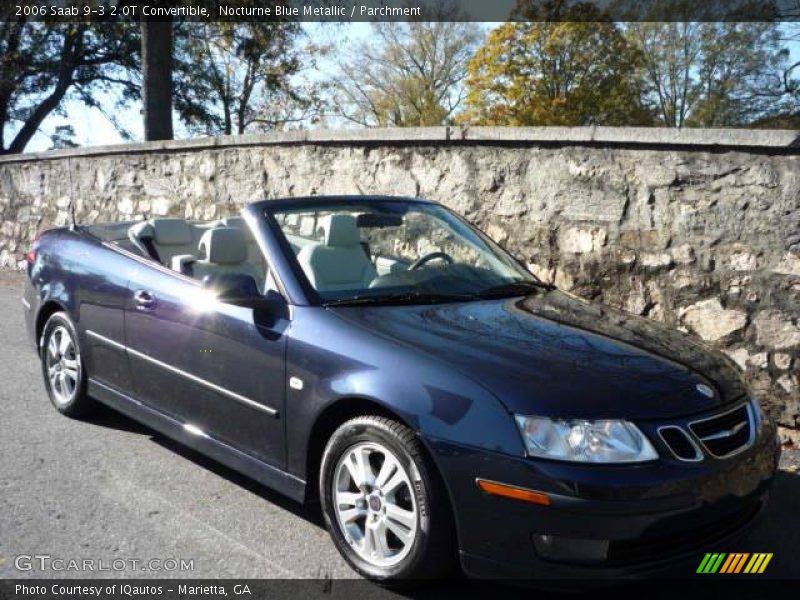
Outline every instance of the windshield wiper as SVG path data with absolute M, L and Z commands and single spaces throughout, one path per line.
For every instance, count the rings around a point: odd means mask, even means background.
M 557 289 L 555 285 L 535 280 L 520 280 L 498 285 L 484 289 L 476 294 L 479 298 L 485 298 L 500 297 L 526 294 L 527 292 L 543 290 L 550 291 Z
M 409 292 L 379 295 L 358 295 L 348 298 L 323 302 L 324 306 L 386 305 L 399 304 L 427 304 L 472 301 L 480 299 L 518 295 L 523 295 L 528 292 L 542 290 L 550 291 L 556 289 L 556 286 L 536 280 L 520 280 L 487 288 L 477 293 L 467 294 L 448 294 L 425 292 Z
M 475 300 L 478 296 L 470 294 L 445 294 L 421 292 L 408 292 L 404 293 L 400 293 L 381 295 L 358 295 L 350 298 L 328 301 L 323 304 L 328 307 L 335 306 L 370 305 L 413 304 L 426 304 L 456 302 Z

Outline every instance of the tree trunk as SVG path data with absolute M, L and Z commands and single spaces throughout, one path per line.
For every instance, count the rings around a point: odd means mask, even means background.
M 141 24 L 142 42 L 142 79 L 144 130 L 145 141 L 173 139 L 172 114 L 172 97 L 173 93 L 172 78 L 172 29 L 173 25 L 171 21 L 161 22 L 142 20 Z
M 225 96 L 222 99 L 223 104 L 224 124 L 224 135 L 230 135 L 233 133 L 232 126 L 232 116 L 230 104 L 231 104 L 231 100 Z

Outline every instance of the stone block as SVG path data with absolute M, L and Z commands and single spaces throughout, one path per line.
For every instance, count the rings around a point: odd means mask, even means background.
M 685 308 L 682 312 L 682 322 L 703 339 L 709 341 L 717 341 L 735 332 L 742 330 L 747 324 L 747 314 L 741 311 L 724 309 L 718 298 L 710 298 Z
M 562 252 L 577 254 L 581 254 L 598 252 L 606 243 L 607 239 L 607 233 L 605 229 L 598 227 L 571 227 L 559 233 L 559 247 Z
M 600 221 L 617 223 L 621 221 L 627 199 L 626 195 L 622 191 L 613 190 L 591 189 L 570 191 L 574 196 L 570 198 L 563 210 L 562 215 L 565 219 L 575 221 Z
M 788 275 L 800 277 L 800 256 L 792 253 L 786 253 L 777 265 L 770 270 L 775 273 L 783 275 Z
M 800 346 L 800 327 L 789 314 L 776 310 L 766 310 L 758 313 L 754 319 L 757 336 L 757 343 L 762 346 L 775 349 L 786 349 Z

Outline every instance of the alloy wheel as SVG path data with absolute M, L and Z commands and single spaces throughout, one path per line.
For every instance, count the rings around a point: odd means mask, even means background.
M 360 558 L 377 567 L 388 567 L 397 564 L 407 556 L 413 546 L 418 531 L 417 503 L 409 475 L 395 454 L 381 444 L 372 441 L 355 445 L 346 450 L 339 459 L 334 472 L 332 496 L 337 522 L 345 539 Z
M 47 374 L 55 402 L 60 406 L 68 405 L 76 396 L 80 380 L 80 359 L 75 342 L 67 328 L 60 324 L 51 333 L 46 350 L 46 364 Z

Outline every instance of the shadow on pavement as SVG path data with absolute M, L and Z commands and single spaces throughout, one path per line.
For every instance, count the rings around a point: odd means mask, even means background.
M 98 404 L 97 410 L 82 420 L 86 423 L 108 428 L 149 436 L 153 441 L 168 450 L 175 453 L 212 472 L 234 484 L 295 515 L 319 527 L 324 529 L 324 521 L 319 509 L 316 505 L 304 506 L 217 462 L 173 440 L 102 404 Z
M 116 430 L 145 435 L 153 435 L 155 432 L 144 425 L 102 404 L 96 402 L 96 407 L 93 407 L 91 414 L 81 418 L 82 422 L 107 428 Z

